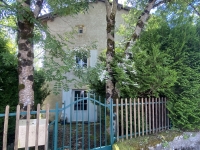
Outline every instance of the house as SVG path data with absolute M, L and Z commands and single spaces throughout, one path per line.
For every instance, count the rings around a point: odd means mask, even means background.
M 61 35 L 67 31 L 71 31 L 73 26 L 77 28 L 77 33 L 74 37 L 73 41 L 76 46 L 81 46 L 84 44 L 89 44 L 94 41 L 97 41 L 97 49 L 91 50 L 90 58 L 86 59 L 82 59 L 76 58 L 75 62 L 82 66 L 86 66 L 84 67 L 90 66 L 92 67 L 96 65 L 98 55 L 102 52 L 101 51 L 106 49 L 107 36 L 106 33 L 106 9 L 104 1 L 97 1 L 94 3 L 90 3 L 89 10 L 85 13 L 79 13 L 78 15 L 61 17 L 53 17 L 48 14 L 41 17 L 42 20 L 46 23 L 52 34 L 59 34 Z M 68 105 L 81 97 L 86 97 L 86 86 L 79 89 L 76 88 L 73 83 L 69 85 L 69 91 L 63 91 L 58 95 L 50 94 L 43 103 L 49 103 L 51 108 L 55 108 L 55 103 L 58 102 L 61 108 L 64 102 Z M 89 120 L 86 114 L 89 112 L 88 108 L 92 110 L 96 110 L 98 108 L 92 103 L 88 104 L 85 100 L 84 103 L 79 103 L 75 105 L 72 111 L 72 117 L 70 117 L 71 112 L 68 108 L 66 111 L 67 118 L 71 118 L 71 121 L 75 120 L 75 116 L 79 113 L 84 113 L 86 120 L 83 121 L 95 121 L 97 117 L 91 116 Z M 125 22 L 124 21 L 122 15 L 128 13 L 129 8 L 124 8 L 119 3 L 116 18 L 116 27 Z M 73 78 L 73 74 L 69 72 L 68 76 Z M 120 38 L 116 34 L 116 40 Z M 80 122 L 83 118 L 79 118 Z M 89 115 L 94 115 L 93 113 Z

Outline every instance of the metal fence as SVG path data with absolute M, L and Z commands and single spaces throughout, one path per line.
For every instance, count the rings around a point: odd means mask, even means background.
M 117 122 L 117 126 L 116 137 L 118 142 L 120 138 L 121 140 L 125 139 L 124 138 L 128 139 L 133 137 L 142 136 L 149 134 L 156 133 L 160 131 L 166 130 L 170 128 L 170 121 L 168 115 L 169 112 L 166 108 L 166 98 L 139 98 L 137 99 L 124 99 L 116 100 L 116 105 Z
M 117 141 L 145 135 L 155 133 L 164 130 L 169 129 L 170 123 L 168 116 L 168 112 L 166 108 L 166 98 L 150 98 L 128 99 L 117 99 L 114 105 L 112 100 L 110 104 L 102 103 L 100 98 L 97 100 L 89 96 L 88 97 L 79 99 L 66 106 L 64 102 L 63 108 L 59 108 L 57 103 L 55 109 L 49 111 L 49 105 L 46 105 L 46 110 L 40 110 L 40 105 L 37 106 L 37 111 L 30 111 L 30 105 L 26 112 L 21 112 L 18 104 L 16 113 L 9 113 L 9 106 L 6 107 L 4 114 L 0 114 L 0 118 L 4 117 L 3 146 L 3 150 L 6 150 L 8 145 L 7 143 L 8 135 L 9 118 L 15 117 L 15 132 L 14 150 L 22 147 L 26 150 L 33 146 L 37 150 L 58 150 L 71 149 L 69 150 L 86 149 L 111 149 L 115 140 Z M 51 122 L 49 122 L 49 115 L 52 113 L 56 118 Z M 25 115 L 27 119 L 23 120 L 20 119 L 20 115 Z M 88 119 L 84 119 L 84 114 L 87 108 L 87 115 L 85 115 Z M 45 118 L 41 119 L 40 114 L 45 114 Z M 93 105 L 98 109 L 89 109 Z M 66 111 L 70 114 L 68 119 L 66 116 Z M 76 111 L 75 119 L 74 121 L 72 116 Z M 60 120 L 60 114 L 63 113 L 62 120 Z M 35 116 L 36 119 L 31 119 L 31 116 Z M 93 115 L 94 119 L 90 118 Z M 82 106 L 77 107 L 79 105 L 84 105 Z
M 0 117 L 4 117 L 4 123 L 3 146 L 3 150 L 8 149 L 7 139 L 9 138 L 7 133 L 9 124 L 9 119 L 15 117 L 16 121 L 15 126 L 15 133 L 14 150 L 24 148 L 27 150 L 31 147 L 37 150 L 58 150 L 71 149 L 69 150 L 80 149 L 111 149 L 111 146 L 114 141 L 114 138 L 111 126 L 112 122 L 113 114 L 111 110 L 113 110 L 112 102 L 108 104 L 101 103 L 100 100 L 96 100 L 90 97 L 82 99 L 81 98 L 73 102 L 69 105 L 65 106 L 65 103 L 63 108 L 59 108 L 57 102 L 55 109 L 49 110 L 48 104 L 46 110 L 40 110 L 40 105 L 38 105 L 37 111 L 30 111 L 30 106 L 28 106 L 28 110 L 25 112 L 20 112 L 19 106 L 17 106 L 17 111 L 13 113 L 9 113 L 9 106 L 7 106 L 4 114 L 0 114 Z M 88 101 L 87 102 L 87 108 L 88 106 L 87 116 L 88 122 L 84 118 L 84 109 L 77 109 L 78 104 L 85 105 L 84 100 Z M 76 111 L 80 112 L 75 114 L 75 120 L 72 121 L 71 118 L 66 119 L 65 113 L 69 108 L 70 116 Z M 52 113 L 55 117 L 53 121 L 49 122 L 49 117 Z M 97 106 L 98 110 L 90 109 L 91 104 Z M 20 115 L 26 116 L 27 119 L 23 120 L 20 119 Z M 40 114 L 45 114 L 45 119 L 40 119 Z M 64 112 L 63 120 L 60 120 L 60 114 Z M 98 114 L 93 116 L 98 118 L 90 119 L 91 114 Z M 106 118 L 106 113 L 110 111 L 109 118 Z M 36 119 L 30 119 L 32 115 L 36 115 Z M 108 128 L 111 130 L 108 132 Z M 80 117 L 82 119 L 80 122 Z

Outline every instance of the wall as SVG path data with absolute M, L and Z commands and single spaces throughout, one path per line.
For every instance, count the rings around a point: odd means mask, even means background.
M 84 44 L 88 45 L 96 41 L 97 47 L 97 52 L 93 57 L 89 59 L 88 60 L 88 64 L 89 62 L 90 66 L 94 66 L 96 62 L 97 58 L 95 55 L 99 55 L 102 51 L 106 49 L 106 41 L 107 43 L 106 34 L 106 12 L 105 3 L 103 2 L 100 2 L 96 3 L 91 3 L 88 11 L 84 13 L 79 13 L 78 15 L 61 17 L 57 17 L 52 20 L 48 20 L 47 22 L 47 26 L 48 26 L 52 34 L 56 36 L 58 34 L 64 36 L 65 33 L 68 32 L 72 31 L 73 28 L 77 29 L 77 26 L 83 26 L 83 33 L 81 34 L 76 33 L 74 36 L 74 39 L 69 40 L 75 43 L 73 44 L 68 44 L 71 48 L 84 45 Z M 60 108 L 62 105 L 62 91 L 59 95 L 55 95 L 52 93 L 48 96 L 44 102 L 45 104 L 48 103 L 50 104 L 50 108 L 53 109 L 55 108 L 55 103 L 58 102 Z M 116 20 L 116 28 L 118 28 L 120 24 L 124 23 L 122 16 L 122 14 L 125 14 L 129 12 L 126 10 L 121 9 L 117 11 Z M 75 88 L 73 83 L 72 83 L 68 85 L 70 89 L 74 89 Z M 67 76 L 71 78 L 74 78 L 73 74 L 68 72 Z M 120 40 L 120 37 L 116 35 L 116 40 Z M 53 86 L 53 83 L 50 83 L 50 86 Z M 86 87 L 82 87 L 82 89 L 86 89 Z

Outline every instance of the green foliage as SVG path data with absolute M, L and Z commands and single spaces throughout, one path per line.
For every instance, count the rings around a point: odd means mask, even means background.
M 117 84 L 116 85 L 120 92 L 120 97 L 133 97 L 140 96 L 138 97 L 153 96 L 166 96 L 168 99 L 168 109 L 170 112 L 169 116 L 171 119 L 173 125 L 178 128 L 191 130 L 200 129 L 200 68 L 199 70 L 200 62 L 200 54 L 199 50 L 200 44 L 200 24 L 195 15 L 192 15 L 191 12 L 186 5 L 178 2 L 177 4 L 165 6 L 154 14 L 151 17 L 143 33 L 133 46 L 128 51 L 130 55 L 128 59 L 124 58 L 125 55 L 121 46 L 116 48 L 115 57 L 112 67 Z M 103 89 L 105 89 L 106 72 L 103 80 L 100 80 L 99 73 L 95 73 L 96 79 L 94 80 L 90 79 L 90 86 L 97 91 Z M 122 26 L 122 31 L 118 31 L 127 38 L 129 34 L 128 28 Z M 99 59 L 102 63 L 100 73 L 102 73 L 105 67 L 105 55 Z M 132 26 L 135 22 L 131 20 L 127 19 L 128 25 Z
M 174 126 L 183 129 L 190 129 L 192 130 L 200 128 L 199 124 L 200 122 L 200 110 L 198 109 L 200 104 L 200 86 L 199 81 L 200 77 L 199 70 L 200 57 L 199 48 L 200 39 L 199 28 L 199 22 L 192 23 L 193 19 L 188 13 L 186 18 L 186 12 L 182 13 L 183 14 L 179 13 L 179 17 L 171 18 L 169 22 L 168 12 L 166 12 L 164 21 L 165 23 L 164 27 L 160 26 L 157 30 L 157 34 L 158 32 L 160 37 L 156 42 L 161 43 L 161 52 L 163 52 L 170 56 L 171 62 L 170 68 L 176 71 L 177 77 L 175 84 L 169 90 L 169 91 L 164 93 L 168 98 L 168 108 L 170 112 L 170 117 Z
M 10 112 L 14 112 L 16 111 L 16 107 L 18 103 L 18 83 L 17 60 L 16 56 L 13 53 L 13 47 L 10 41 L 5 38 L 4 34 L 0 34 L 0 62 L 0 109 L 0 113 L 4 113 L 6 105 L 10 105 Z M 48 86 L 43 84 L 46 82 L 42 71 L 35 71 L 35 77 L 34 81 L 35 81 L 34 87 L 35 95 L 35 108 L 38 103 L 42 103 L 49 93 Z M 14 138 L 15 122 L 15 117 L 10 117 L 9 121 L 8 132 L 8 143 L 9 143 L 13 142 Z M 0 128 L 3 129 L 4 118 L 0 118 Z M 1 130 L 0 135 L 0 141 L 2 141 L 3 130 Z M 1 146 L 3 144 L 1 143 L 0 143 Z
M 33 15 L 36 4 L 41 1 L 30 1 L 30 7 L 32 8 L 26 7 L 22 7 L 21 3 L 17 1 L 5 1 L 0 3 L 0 28 L 4 30 L 8 30 L 10 29 L 15 32 L 18 28 L 18 24 L 16 24 L 16 20 L 24 20 L 30 23 L 29 25 L 34 27 L 34 32 L 33 30 L 34 37 L 32 37 L 33 43 L 39 47 L 45 50 L 45 54 L 49 54 L 48 57 L 44 57 L 45 61 L 44 65 L 45 67 L 44 73 L 47 81 L 55 81 L 54 93 L 59 93 L 63 87 L 66 91 L 68 88 L 68 83 L 69 83 L 75 80 L 69 78 L 68 76 L 64 76 L 67 72 L 71 72 L 73 70 L 78 77 L 80 76 L 83 71 L 79 69 L 75 68 L 74 62 L 74 58 L 75 54 L 68 46 L 68 44 L 72 44 L 69 40 L 73 38 L 74 29 L 70 32 L 63 33 L 62 36 L 57 34 L 56 35 L 52 35 L 50 30 L 46 27 L 40 19 L 40 17 L 36 17 Z M 78 1 L 64 0 L 47 0 L 42 3 L 41 8 L 41 16 L 45 13 L 51 13 L 53 17 L 55 15 L 57 16 L 74 15 L 80 12 L 83 13 L 89 8 L 89 1 L 87 0 Z M 82 45 L 82 48 L 79 48 L 80 51 L 86 47 Z M 84 52 L 88 52 L 90 50 L 88 49 L 84 51 Z M 57 63 L 61 61 L 63 63 Z

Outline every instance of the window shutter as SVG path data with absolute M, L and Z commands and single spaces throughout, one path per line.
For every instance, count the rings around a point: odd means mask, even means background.
M 90 50 L 90 67 L 95 67 L 95 66 L 97 62 L 98 55 L 98 51 L 96 50 Z
M 69 91 L 67 91 L 63 90 L 62 95 L 62 101 L 64 104 L 64 100 L 66 105 L 70 103 L 71 101 L 72 94 L 72 90 L 70 88 Z
M 86 28 L 87 27 L 83 26 L 83 31 L 84 35 L 86 32 Z

